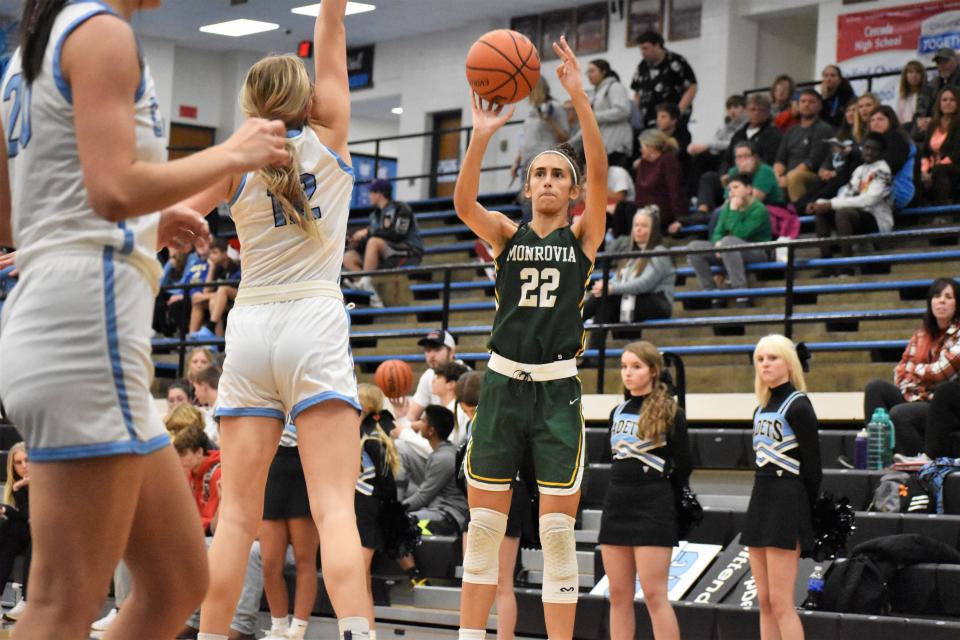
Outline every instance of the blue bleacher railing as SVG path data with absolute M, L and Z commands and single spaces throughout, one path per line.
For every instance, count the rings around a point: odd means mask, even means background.
M 691 297 L 784 297 L 783 313 L 769 313 L 706 317 L 674 318 L 633 323 L 611 323 L 590 325 L 586 330 L 602 334 L 599 350 L 587 350 L 584 356 L 597 359 L 597 393 L 603 393 L 605 362 L 608 357 L 619 356 L 618 351 L 607 348 L 607 340 L 612 332 L 626 329 L 681 328 L 685 326 L 730 326 L 781 325 L 781 333 L 793 338 L 795 323 L 872 321 L 919 317 L 923 309 L 794 312 L 796 295 L 834 292 L 837 285 L 795 285 L 797 270 L 868 263 L 925 262 L 960 259 L 960 250 L 921 251 L 896 254 L 824 259 L 799 257 L 798 251 L 816 249 L 826 244 L 872 243 L 882 245 L 946 238 L 958 238 L 960 227 L 943 228 L 898 230 L 887 233 L 824 239 L 800 239 L 787 242 L 756 243 L 750 247 L 771 251 L 780 247 L 787 248 L 786 262 L 753 263 L 757 270 L 783 270 L 784 287 L 762 287 L 754 289 L 683 292 Z M 440 305 L 411 305 L 381 309 L 356 308 L 349 313 L 355 317 L 389 315 L 439 314 L 441 326 L 449 330 L 451 311 L 494 310 L 494 301 L 451 303 L 453 273 L 483 268 L 486 263 L 467 262 L 345 273 L 349 277 L 369 275 L 377 278 L 426 274 L 442 277 Z M 680 257 L 696 253 L 712 253 L 741 250 L 742 246 L 696 250 L 685 248 L 598 254 L 597 269 L 603 278 L 605 291 L 611 272 L 618 261 L 633 257 L 667 255 L 676 262 Z M 196 346 L 223 345 L 223 338 L 191 340 L 181 331 L 179 338 L 155 340 L 155 348 L 179 351 L 178 376 L 184 369 L 186 350 Z M 664 345 L 661 351 L 679 356 L 703 353 L 749 353 L 753 345 L 715 345 L 709 348 L 671 347 Z M 817 343 L 817 350 L 866 349 L 896 349 L 904 340 L 840 343 Z M 351 339 L 408 338 L 421 333 L 421 328 L 387 330 L 352 330 Z M 892 283 L 847 283 L 851 291 L 890 290 Z M 455 327 L 458 335 L 483 335 L 489 333 L 490 326 Z M 929 285 L 929 279 L 896 281 L 900 288 L 923 288 Z M 386 359 L 380 356 L 357 356 L 356 361 L 361 364 Z M 206 286 L 223 284 L 236 285 L 236 280 L 213 281 Z M 483 360 L 486 354 L 470 354 L 472 360 Z M 183 288 L 172 284 L 164 289 Z M 954 207 L 948 211 L 960 212 L 960 208 Z

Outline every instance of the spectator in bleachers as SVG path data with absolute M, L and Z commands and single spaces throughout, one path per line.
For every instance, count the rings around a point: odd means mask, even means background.
M 190 404 L 181 404 L 175 408 L 165 417 L 164 422 L 165 428 L 172 437 L 184 430 L 191 428 L 205 429 L 205 423 L 203 414 L 198 408 Z
M 570 134 L 568 121 L 562 103 L 552 97 L 549 84 L 542 74 L 528 97 L 529 108 L 523 124 L 518 150 L 511 171 L 511 182 L 525 175 L 526 167 L 537 153 L 552 147 L 558 143 L 568 139 Z
M 29 459 L 25 443 L 19 442 L 11 447 L 7 454 L 6 479 L 4 486 L 3 504 L 0 508 L 0 589 L 4 588 L 12 572 L 15 558 L 23 554 L 24 558 L 21 575 L 22 597 L 20 601 L 14 603 L 14 607 L 2 614 L 5 619 L 16 621 L 25 607 L 32 546 L 29 522 L 30 518 L 29 503 Z
M 157 296 L 154 307 L 153 330 L 158 333 L 169 337 L 176 331 L 177 327 L 168 313 L 169 298 L 174 294 L 174 290 L 161 290 Z M 180 281 L 186 264 L 188 254 L 174 249 L 169 249 L 168 257 L 164 264 L 163 271 L 160 282 L 160 286 L 172 285 Z
M 171 415 L 174 410 L 180 405 L 185 404 L 192 405 L 195 399 L 193 387 L 188 380 L 182 379 L 175 381 L 169 385 L 167 392 L 167 416 Z
M 925 68 L 922 62 L 915 60 L 910 60 L 903 67 L 899 81 L 896 108 L 896 114 L 899 120 L 905 127 L 913 124 L 915 116 L 923 113 L 924 105 L 920 102 L 925 99 L 927 81 Z
M 677 619 L 667 595 L 672 549 L 679 541 L 675 493 L 686 486 L 692 467 L 685 415 L 660 378 L 664 363 L 658 348 L 648 342 L 635 342 L 625 346 L 621 359 L 621 373 L 626 399 L 611 412 L 609 422 L 610 442 L 613 459 L 610 472 L 610 484 L 605 494 L 598 540 L 609 585 L 611 640 L 635 639 L 635 584 L 638 576 L 655 638 L 680 639 Z
M 894 110 L 886 105 L 880 105 L 871 114 L 869 123 L 870 131 L 883 135 L 886 141 L 886 149 L 884 157 L 893 175 L 893 185 L 894 205 L 897 210 L 907 207 L 915 196 L 915 188 L 914 177 L 917 149 L 906 130 L 902 126 Z
M 642 58 L 633 77 L 630 87 L 635 93 L 634 98 L 640 110 L 640 130 L 656 126 L 656 110 L 658 105 L 664 102 L 670 102 L 677 105 L 684 123 L 689 121 L 692 110 L 692 105 L 697 92 L 697 81 L 695 73 L 684 57 L 664 47 L 664 38 L 658 33 L 651 30 L 640 35 L 639 44 Z
M 786 74 L 782 74 L 776 77 L 770 89 L 769 94 L 770 113 L 771 117 L 776 118 L 783 112 L 789 112 L 791 109 L 791 103 L 794 97 L 795 87 L 795 83 L 791 76 Z
M 656 129 L 649 129 L 640 134 L 641 156 L 637 162 L 635 180 L 636 204 L 641 207 L 656 204 L 660 213 L 661 233 L 671 235 L 680 229 L 679 217 L 687 213 L 687 203 L 683 195 L 680 164 L 677 154 L 677 141 Z
M 944 205 L 952 202 L 956 184 L 960 176 L 960 114 L 957 109 L 960 104 L 960 88 L 953 86 L 946 86 L 939 93 L 933 106 L 933 113 L 927 134 L 921 164 L 921 181 L 926 199 L 931 205 Z
M 592 318 L 597 324 L 622 322 L 626 323 L 671 317 L 676 273 L 670 256 L 659 256 L 651 258 L 641 257 L 626 259 L 607 284 L 607 296 L 603 295 L 603 280 L 596 280 L 587 296 L 583 312 L 584 319 Z M 631 236 L 622 238 L 607 248 L 610 252 L 648 250 L 663 250 L 656 206 L 647 206 L 639 209 L 634 216 Z M 589 348 L 598 348 L 602 340 L 601 332 L 590 332 Z
M 692 136 L 686 125 L 682 120 L 680 111 L 675 103 L 664 102 L 657 106 L 657 113 L 656 128 L 676 141 L 678 148 L 677 155 L 682 170 L 681 183 L 686 194 L 686 180 L 691 171 L 691 155 L 687 152 L 692 140 Z
M 783 335 L 769 335 L 758 341 L 753 357 L 756 372 L 754 388 L 759 406 L 753 417 L 753 448 L 755 455 L 756 473 L 740 541 L 749 548 L 749 561 L 757 592 L 756 596 L 764 638 L 800 639 L 804 637 L 803 627 L 796 610 L 795 590 L 799 559 L 813 552 L 814 536 L 811 512 L 818 495 L 822 476 L 817 417 L 807 396 L 803 370 L 794 344 Z
M 896 451 L 905 456 L 913 456 L 923 451 L 931 400 L 936 397 L 940 385 L 957 379 L 960 372 L 960 316 L 957 305 L 960 287 L 954 279 L 938 278 L 931 285 L 926 296 L 926 309 L 921 327 L 912 336 L 894 372 L 894 382 L 876 379 L 867 384 L 864 394 L 864 416 L 868 422 L 875 409 L 881 407 L 887 410 L 894 425 Z M 940 433 L 932 436 L 932 442 L 939 442 Z M 933 449 L 939 454 L 940 444 Z
M 231 279 L 239 275 L 239 265 L 228 256 L 228 241 L 223 238 L 213 238 L 210 247 L 205 282 L 220 280 Z M 204 322 L 210 307 L 211 302 L 216 296 L 217 286 L 209 286 L 196 290 L 191 295 L 191 311 L 189 327 L 189 332 L 197 337 L 209 337 L 214 335 L 214 326 L 205 326 Z
M 850 83 L 843 77 L 842 70 L 836 65 L 826 65 L 821 73 L 820 95 L 822 100 L 820 112 L 820 119 L 834 127 L 838 127 L 843 120 L 845 107 L 851 99 L 855 99 L 856 95 Z
M 835 232 L 841 236 L 857 235 L 891 231 L 893 224 L 893 210 L 892 177 L 889 166 L 883 158 L 886 147 L 886 140 L 880 133 L 870 132 L 861 146 L 862 164 L 855 169 L 849 182 L 841 188 L 836 197 L 829 199 L 821 199 L 811 205 L 809 211 L 816 215 L 816 232 L 818 237 L 828 238 Z M 831 258 L 837 251 L 834 246 L 824 245 L 821 249 L 821 258 Z M 853 245 L 847 242 L 840 247 L 839 252 L 843 257 L 852 257 Z M 835 275 L 836 270 L 825 270 L 821 275 Z M 850 275 L 851 270 L 844 268 L 840 271 Z
M 721 166 L 721 172 L 725 172 L 735 164 L 733 154 L 734 148 L 739 142 L 748 141 L 754 143 L 760 157 L 764 163 L 771 165 L 776 161 L 776 157 L 783 134 L 774 126 L 771 114 L 771 105 L 768 98 L 764 94 L 756 93 L 747 97 L 745 110 L 747 120 L 733 135 Z
M 197 372 L 192 379 L 196 400 L 204 419 L 204 430 L 213 445 L 219 448 L 219 430 L 217 421 L 213 418 L 213 412 L 216 406 L 221 369 L 214 364 Z
M 774 205 L 782 208 L 786 206 L 786 199 L 772 167 L 761 158 L 754 143 L 747 141 L 739 141 L 733 150 L 734 165 L 714 184 L 707 184 L 702 179 L 698 206 L 701 215 L 695 214 L 684 219 L 684 224 L 699 224 L 711 219 L 711 215 L 702 215 L 708 212 L 718 215 L 715 210 L 727 197 L 726 188 L 731 178 L 739 174 L 750 174 L 752 178 L 754 197 L 764 203 L 768 208 Z
M 799 105 L 799 98 L 800 92 L 797 92 L 791 100 L 788 108 L 782 111 L 774 117 L 773 121 L 778 130 L 783 134 L 795 126 L 800 124 L 801 120 Z
M 630 172 L 620 166 L 608 165 L 607 196 L 608 232 L 615 238 L 629 235 L 630 231 L 632 216 L 636 209 L 636 198 L 634 180 Z
M 267 638 L 281 638 L 285 640 L 303 640 L 317 595 L 317 554 L 320 542 L 318 530 L 312 517 L 305 476 L 299 453 L 296 427 L 286 422 L 273 460 L 269 468 L 265 489 L 263 513 L 259 536 L 264 578 L 264 592 L 270 609 L 271 628 Z M 293 618 L 289 620 L 290 602 L 284 571 L 288 545 L 292 546 L 296 570 Z
M 465 365 L 455 362 L 450 362 L 436 369 L 431 386 L 431 394 L 439 399 L 438 405 L 447 407 L 454 416 L 454 426 L 448 438 L 454 445 L 459 446 L 466 436 L 466 428 L 470 419 L 458 404 L 456 397 L 456 387 L 460 377 L 471 370 Z
M 928 459 L 935 460 L 940 457 L 957 457 L 960 453 L 957 447 L 952 445 L 951 440 L 953 434 L 960 432 L 960 383 L 955 380 L 950 380 L 937 386 L 936 391 L 930 403 L 925 434 L 923 455 Z
M 786 189 L 789 200 L 794 203 L 803 196 L 808 188 L 817 178 L 815 171 L 820 167 L 828 150 L 825 141 L 834 135 L 833 127 L 820 119 L 821 101 L 819 94 L 815 90 L 806 89 L 801 92 L 798 102 L 798 107 L 801 121 L 784 135 L 773 167 L 781 187 Z
M 213 352 L 208 347 L 196 347 L 188 352 L 186 357 L 187 367 L 187 372 L 186 376 L 188 380 L 196 373 L 205 368 L 214 364 Z
M 690 254 L 689 261 L 703 290 L 716 290 L 718 286 L 711 271 L 711 265 L 722 264 L 730 287 L 737 289 L 747 288 L 746 263 L 767 259 L 766 251 L 749 247 L 750 243 L 765 242 L 772 240 L 770 217 L 765 205 L 753 195 L 752 178 L 749 174 L 738 174 L 730 178 L 728 185 L 729 198 L 722 210 L 718 221 L 709 241 L 695 240 L 688 245 L 688 249 L 704 249 L 715 247 L 745 246 L 741 251 L 729 251 L 716 254 L 706 253 Z M 749 297 L 737 297 L 736 302 L 738 309 L 752 306 Z M 718 298 L 713 301 L 714 307 L 723 307 L 725 303 L 724 299 Z
M 829 146 L 829 150 L 819 168 L 816 179 L 798 201 L 794 203 L 796 210 L 812 214 L 812 204 L 818 200 L 833 198 L 844 185 L 848 183 L 856 167 L 862 163 L 859 142 L 854 136 L 853 128 L 841 127 L 835 136 L 825 141 Z M 853 120 L 858 118 L 855 101 L 848 106 L 847 115 Z
M 590 92 L 591 103 L 606 148 L 609 166 L 629 167 L 633 141 L 633 131 L 630 121 L 631 105 L 629 96 L 617 73 L 613 70 L 606 59 L 594 59 L 587 65 L 586 76 L 593 88 Z M 579 149 L 582 145 L 580 129 L 570 137 L 570 144 Z M 544 151 L 547 147 L 538 150 Z
M 432 452 L 428 459 L 424 481 L 415 493 L 406 497 L 402 502 L 412 514 L 422 521 L 426 521 L 425 529 L 435 535 L 459 535 L 465 527 L 469 513 L 466 499 L 457 484 L 456 447 L 448 438 L 454 428 L 454 416 L 447 408 L 437 405 L 429 405 L 425 410 L 425 425 L 420 431 L 430 444 Z
M 858 144 L 861 143 L 869 130 L 869 125 L 870 117 L 874 110 L 881 105 L 879 98 L 873 92 L 868 92 L 859 96 L 856 100 L 856 108 L 857 112 L 853 129 L 853 138 Z
M 198 247 L 188 255 L 181 275 L 176 284 L 184 285 L 184 288 L 168 290 L 170 295 L 167 300 L 166 321 L 169 326 L 179 328 L 185 331 L 189 329 L 192 319 L 192 305 L 191 301 L 194 294 L 201 293 L 203 288 L 195 285 L 201 284 L 206 281 L 210 266 L 209 258 L 210 250 L 210 245 L 203 245 Z M 194 285 L 188 289 L 186 285 Z
M 941 91 L 948 86 L 956 87 L 960 86 L 960 67 L 955 51 L 948 47 L 941 47 L 934 53 L 933 60 L 937 67 L 937 72 L 931 77 L 927 79 L 924 96 L 928 111 L 919 115 L 929 117 L 936 103 Z M 926 131 L 929 121 L 920 121 L 919 126 Z
M 348 271 L 386 269 L 420 264 L 423 254 L 423 243 L 418 232 L 414 213 L 408 203 L 393 200 L 393 185 L 386 179 L 376 179 L 368 187 L 370 201 L 373 206 L 368 226 L 353 233 L 348 240 L 348 249 L 344 255 L 344 268 Z M 370 276 L 363 276 L 356 285 L 359 289 L 373 293 L 370 303 L 372 307 L 383 307 Z
M 696 193 L 698 183 L 703 175 L 709 172 L 714 173 L 718 171 L 728 153 L 734 134 L 746 123 L 745 102 L 741 95 L 737 94 L 728 97 L 725 103 L 725 115 L 723 124 L 717 129 L 712 139 L 706 143 L 690 143 L 686 149 L 691 159 L 691 171 L 687 177 L 688 193 Z
M 195 502 L 200 514 L 201 522 L 206 536 L 212 535 L 211 523 L 219 507 L 220 497 L 220 452 L 211 448 L 209 440 L 201 428 L 189 427 L 178 432 L 173 439 L 174 446 L 180 458 L 181 464 L 187 475 Z
M 232 308 L 238 293 L 238 287 L 224 284 L 217 287 L 214 295 L 209 302 L 209 319 L 216 336 L 221 337 L 225 336 L 226 320 L 228 314 Z M 239 270 L 230 276 L 232 277 L 239 277 Z

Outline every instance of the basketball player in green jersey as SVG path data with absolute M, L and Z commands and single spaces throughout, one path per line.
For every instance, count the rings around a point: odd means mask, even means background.
M 456 186 L 454 204 L 460 218 L 493 248 L 497 266 L 496 291 L 498 306 L 489 345 L 491 352 L 465 462 L 471 519 L 465 555 L 459 639 L 482 639 L 496 590 L 499 546 L 504 535 L 511 498 L 511 484 L 528 449 L 532 455 L 540 495 L 540 536 L 544 552 L 543 601 L 549 640 L 571 640 L 578 594 L 578 572 L 573 525 L 579 501 L 585 450 L 580 384 L 575 359 L 583 347 L 582 307 L 585 289 L 605 228 L 607 158 L 598 125 L 582 83 L 579 63 L 564 38 L 552 45 L 561 61 L 556 74 L 570 96 L 582 127 L 588 184 L 598 186 L 587 192 L 585 214 L 571 227 L 569 220 L 570 202 L 579 196 L 583 175 L 573 154 L 563 148 L 539 153 L 528 166 L 523 189 L 532 202 L 533 222 L 519 226 L 501 213 L 488 211 L 477 202 L 481 161 L 492 135 L 511 118 L 514 108 L 483 104 L 478 95 L 473 97 L 473 133 Z

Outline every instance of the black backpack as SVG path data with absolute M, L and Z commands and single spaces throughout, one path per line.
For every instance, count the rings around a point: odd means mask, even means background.
M 834 562 L 823 589 L 820 602 L 820 609 L 848 613 L 886 615 L 890 613 L 891 608 L 888 584 L 897 568 L 889 562 L 878 561 L 865 554 L 859 554 L 848 559 Z

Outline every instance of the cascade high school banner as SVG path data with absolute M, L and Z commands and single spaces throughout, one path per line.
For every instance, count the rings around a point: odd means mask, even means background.
M 926 67 L 932 64 L 932 56 L 939 47 L 960 48 L 960 0 L 933 0 L 900 6 L 855 13 L 838 15 L 837 64 L 842 68 L 845 77 L 899 70 L 911 59 L 920 59 Z M 873 90 L 885 104 L 894 105 L 897 99 L 899 76 L 874 80 Z M 853 83 L 855 91 L 859 94 L 866 91 L 866 82 Z

